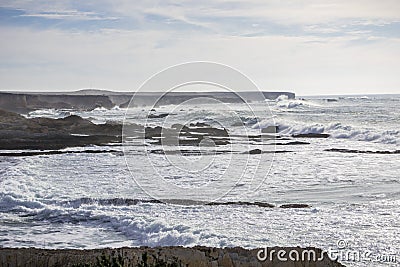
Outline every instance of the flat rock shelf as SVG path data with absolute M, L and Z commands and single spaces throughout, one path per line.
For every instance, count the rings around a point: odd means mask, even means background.
M 231 248 L 218 248 L 197 246 L 192 248 L 184 247 L 148 247 L 107 249 L 79 250 L 66 249 L 64 250 L 54 250 L 30 248 L 0 248 L 0 266 L 19 267 L 19 266 L 34 267 L 77 266 L 180 266 L 196 267 L 221 266 L 227 267 L 234 266 L 285 267 L 295 267 L 299 266 L 316 267 L 338 267 L 343 265 L 330 259 L 327 254 L 318 248 L 282 247 L 263 248 L 262 250 L 267 252 L 266 260 L 262 261 L 258 259 L 257 255 L 261 249 L 252 249 L 250 250 L 239 247 Z M 282 252 L 280 257 L 286 257 L 286 262 L 278 258 L 278 251 L 286 251 L 284 256 Z M 264 256 L 265 253 L 258 255 Z M 312 255 L 315 255 L 315 261 Z M 291 259 L 288 255 L 292 255 Z

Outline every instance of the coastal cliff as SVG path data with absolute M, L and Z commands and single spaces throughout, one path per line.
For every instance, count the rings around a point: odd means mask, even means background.
M 97 90 L 84 90 L 68 93 L 30 93 L 8 92 L 0 92 L 0 109 L 14 112 L 23 113 L 39 109 L 64 109 L 87 110 L 92 110 L 99 107 L 103 107 L 109 109 L 115 106 L 119 106 L 123 108 L 127 107 L 132 98 L 133 93 L 125 93 Z M 240 94 L 243 99 L 239 98 L 236 94 L 229 92 L 174 92 L 166 94 L 159 92 L 151 92 L 147 93 L 137 93 L 131 104 L 133 106 L 140 106 L 178 104 L 191 99 L 212 98 L 227 103 L 233 103 L 245 101 L 260 101 L 260 92 L 244 92 Z M 295 97 L 295 93 L 285 92 L 262 92 L 265 99 L 273 100 L 281 95 L 285 95 L 291 99 Z
M 0 109 L 21 113 L 23 113 L 39 109 L 66 109 L 89 110 L 95 109 L 97 107 L 113 108 L 116 105 L 110 100 L 108 96 L 102 95 L 85 95 L 41 94 L 0 93 Z
M 157 247 L 153 248 L 147 247 L 131 248 L 80 250 L 67 249 L 63 250 L 54 250 L 30 248 L 0 248 L 0 266 L 16 267 L 20 266 L 31 267 L 82 266 L 144 266 L 148 267 L 159 266 L 211 267 L 218 266 L 229 267 L 233 266 L 250 267 L 297 267 L 301 266 L 308 267 L 340 267 L 344 265 L 330 259 L 327 254 L 316 248 L 291 248 L 275 247 L 267 249 L 273 255 L 262 262 L 256 257 L 261 249 L 254 249 L 250 250 L 239 247 L 233 248 L 217 248 L 196 246 L 191 248 L 181 247 Z M 281 259 L 278 258 L 279 251 Z M 283 261 L 283 257 L 288 260 Z

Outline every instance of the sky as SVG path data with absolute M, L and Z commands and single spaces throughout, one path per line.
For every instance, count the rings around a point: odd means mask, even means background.
M 242 72 L 255 82 L 261 91 L 292 91 L 299 95 L 400 93 L 400 1 L 396 0 L 214 0 L 195 1 L 111 0 L 59 0 L 55 1 L 33 0 L 0 0 L 0 91 L 71 91 L 86 88 L 95 88 L 119 91 L 136 91 L 149 77 L 170 66 L 191 61 L 210 61 L 228 65 Z

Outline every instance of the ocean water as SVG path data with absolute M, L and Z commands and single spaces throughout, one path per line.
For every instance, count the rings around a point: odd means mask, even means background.
M 158 113 L 171 113 L 166 119 L 147 119 L 146 124 L 170 126 L 175 123 L 202 122 L 218 127 L 224 126 L 232 137 L 232 144 L 223 146 L 204 146 L 199 153 L 160 155 L 152 152 L 160 149 L 173 152 L 183 148 L 172 146 L 162 146 L 142 140 L 130 140 L 122 146 L 95 147 L 89 149 L 109 149 L 117 152 L 95 154 L 77 153 L 23 157 L 0 157 L 0 246 L 9 247 L 70 248 L 90 248 L 136 246 L 204 245 L 217 247 L 238 246 L 253 248 L 268 246 L 313 246 L 341 252 L 359 252 L 362 256 L 358 259 L 347 259 L 343 253 L 337 254 L 340 261 L 349 266 L 394 266 L 400 262 L 400 154 L 389 154 L 384 152 L 400 150 L 400 95 L 376 95 L 364 97 L 330 97 L 330 101 L 323 97 L 290 100 L 282 97 L 277 100 L 251 104 L 251 110 L 244 104 L 204 104 L 181 106 L 165 106 L 157 108 Z M 147 106 L 127 110 L 116 108 L 111 110 L 101 109 L 85 112 L 70 110 L 40 110 L 29 113 L 28 117 L 46 117 L 59 118 L 74 114 L 90 119 L 95 123 L 103 123 L 108 120 L 130 123 L 143 123 L 143 117 L 150 111 Z M 264 142 L 250 141 L 242 136 L 255 134 L 271 125 L 279 126 L 279 135 L 285 138 Z M 328 133 L 330 138 L 298 138 L 288 141 L 293 134 Z M 225 205 L 205 205 L 206 201 L 195 205 L 185 205 L 202 198 L 227 204 Z M 277 206 L 295 203 L 309 204 L 310 208 L 284 209 Z M 240 201 L 270 203 L 278 207 L 272 208 L 241 204 Z M 184 205 L 146 201 L 153 199 L 179 199 Z M 269 153 L 250 155 L 246 152 L 257 148 Z M 299 140 L 310 144 L 283 145 L 271 143 L 286 143 Z M 235 126 L 233 117 L 244 121 L 245 127 Z M 186 151 L 199 151 L 198 147 L 185 146 Z M 65 150 L 78 151 L 84 148 L 69 148 Z M 328 151 L 339 148 L 343 151 Z

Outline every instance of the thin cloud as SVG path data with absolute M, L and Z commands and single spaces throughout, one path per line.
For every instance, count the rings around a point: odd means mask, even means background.
M 35 17 L 49 19 L 70 20 L 116 20 L 119 18 L 115 17 L 111 17 L 101 16 L 101 15 L 94 12 L 85 12 L 74 10 L 65 10 L 63 11 L 49 11 L 38 13 L 21 14 L 20 17 Z

